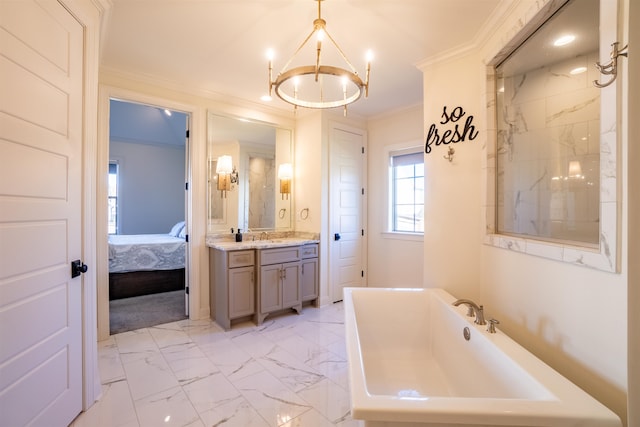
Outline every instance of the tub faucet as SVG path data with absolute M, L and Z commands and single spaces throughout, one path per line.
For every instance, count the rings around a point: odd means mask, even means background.
M 468 306 L 467 316 L 472 317 L 475 315 L 475 323 L 479 325 L 485 325 L 486 323 L 484 318 L 483 307 L 484 306 L 480 305 L 479 306 L 472 301 L 467 299 L 459 299 L 453 303 L 454 306 L 458 306 L 464 304 Z

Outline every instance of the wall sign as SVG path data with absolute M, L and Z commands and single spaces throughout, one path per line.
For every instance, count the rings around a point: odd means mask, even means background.
M 449 113 L 447 111 L 447 106 L 443 107 L 442 119 L 439 124 L 448 126 L 444 128 L 439 128 L 434 122 L 430 126 L 425 145 L 425 153 L 431 153 L 433 143 L 437 146 L 442 144 L 447 145 L 477 138 L 478 132 L 473 124 L 474 115 L 467 115 L 462 129 L 460 129 L 461 123 L 457 122 L 467 114 L 462 107 L 458 106 Z

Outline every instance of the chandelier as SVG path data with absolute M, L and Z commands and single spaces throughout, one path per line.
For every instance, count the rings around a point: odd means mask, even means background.
M 273 51 L 268 52 L 269 62 L 269 97 L 273 91 L 285 102 L 294 105 L 294 110 L 297 106 L 314 109 L 323 109 L 343 107 L 345 117 L 347 113 L 347 106 L 361 98 L 362 94 L 368 97 L 371 51 L 367 55 L 366 77 L 364 83 L 357 72 L 340 47 L 326 30 L 326 22 L 321 16 L 321 0 L 316 0 L 318 4 L 318 18 L 313 21 L 313 29 L 273 81 Z M 322 44 L 326 37 L 329 40 L 347 65 L 348 69 L 333 65 L 321 65 Z M 314 65 L 303 65 L 288 69 L 294 59 L 304 47 L 315 35 L 316 43 Z

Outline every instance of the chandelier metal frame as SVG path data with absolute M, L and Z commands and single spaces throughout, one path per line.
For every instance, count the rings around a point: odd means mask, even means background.
M 344 107 L 344 114 L 346 115 L 348 105 L 360 99 L 363 93 L 368 98 L 370 69 L 370 60 L 367 61 L 365 82 L 360 78 L 357 72 L 342 50 L 331 36 L 326 29 L 326 22 L 321 16 L 321 0 L 316 0 L 318 4 L 318 18 L 314 20 L 312 30 L 285 65 L 275 79 L 273 79 L 273 60 L 269 58 L 269 96 L 275 90 L 276 95 L 287 103 L 294 105 L 294 108 L 301 107 L 316 109 L 324 109 L 340 107 Z M 321 100 L 300 99 L 295 83 L 293 93 L 287 93 L 283 84 L 289 80 L 310 75 L 314 75 L 315 82 L 322 85 L 321 75 L 343 77 L 343 97 L 338 99 L 324 100 L 321 95 Z M 321 65 L 322 36 L 318 38 L 316 49 L 316 65 L 305 65 L 286 70 L 293 60 L 314 35 L 319 32 L 323 33 L 331 42 L 350 69 L 343 68 L 331 65 Z M 355 92 L 347 97 L 347 82 L 355 88 Z

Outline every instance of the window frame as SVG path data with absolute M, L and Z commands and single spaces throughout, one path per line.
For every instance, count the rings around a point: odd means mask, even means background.
M 108 235 L 115 235 L 119 234 L 120 224 L 120 216 L 118 213 L 119 209 L 120 177 L 120 168 L 121 166 L 119 160 L 109 160 L 108 171 L 107 194 L 107 231 Z M 109 183 L 110 179 L 112 165 L 115 165 L 116 173 L 115 172 L 116 179 L 116 196 L 110 196 L 110 187 Z M 111 215 L 109 211 L 110 210 L 111 202 L 110 204 L 111 199 L 115 199 L 115 232 L 112 233 L 110 230 L 110 223 L 109 219 Z
M 384 158 L 386 174 L 386 193 L 385 197 L 386 205 L 383 232 L 383 236 L 397 239 L 422 241 L 424 236 L 424 231 L 404 231 L 394 230 L 394 210 L 395 206 L 394 183 L 393 158 L 397 156 L 415 154 L 422 154 L 424 163 L 424 155 L 422 142 L 413 141 L 408 143 L 396 144 L 385 147 L 385 151 Z M 422 204 L 424 207 L 424 198 Z

